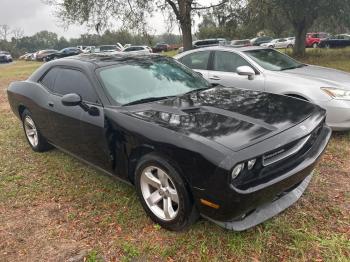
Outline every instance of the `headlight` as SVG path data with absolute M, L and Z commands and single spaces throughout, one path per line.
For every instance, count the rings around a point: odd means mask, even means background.
M 345 100 L 350 100 L 350 91 L 348 90 L 347 90 L 336 88 L 327 87 L 323 87 L 320 89 L 331 97 L 336 99 Z
M 236 165 L 233 169 L 231 175 L 232 180 L 234 179 L 240 174 L 244 167 L 244 163 L 243 163 Z

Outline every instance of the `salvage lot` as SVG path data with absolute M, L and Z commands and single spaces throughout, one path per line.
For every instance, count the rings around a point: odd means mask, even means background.
M 59 261 L 86 256 L 91 262 L 103 258 L 107 260 L 129 260 L 137 257 L 141 260 L 202 260 L 206 261 L 221 260 L 240 261 L 244 260 L 265 261 L 326 260 L 347 261 L 350 255 L 350 132 L 334 134 L 329 146 L 305 195 L 292 207 L 282 214 L 263 224 L 246 232 L 240 233 L 226 231 L 205 220 L 200 220 L 186 232 L 174 233 L 166 231 L 153 224 L 143 211 L 132 188 L 102 174 L 57 150 L 42 154 L 32 152 L 26 142 L 19 122 L 10 111 L 6 96 L 6 88 L 11 81 L 25 78 L 41 63 L 31 62 L 18 62 L 0 69 L 0 237 L 0 257 L 6 261 L 33 261 L 44 260 Z M 311 50 L 305 62 L 327 66 L 350 71 L 350 50 Z

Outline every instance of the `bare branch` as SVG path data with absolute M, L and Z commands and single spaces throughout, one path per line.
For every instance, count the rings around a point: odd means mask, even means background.
M 217 4 L 208 6 L 202 6 L 192 7 L 192 10 L 201 10 L 213 8 L 219 7 L 227 3 L 229 1 L 227 0 L 223 0 L 223 1 Z

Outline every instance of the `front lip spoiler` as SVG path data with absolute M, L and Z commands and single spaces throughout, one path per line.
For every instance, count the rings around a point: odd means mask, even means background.
M 243 231 L 253 227 L 275 216 L 283 211 L 292 205 L 297 202 L 304 192 L 309 184 L 313 176 L 313 172 L 305 178 L 296 188 L 276 200 L 272 202 L 267 203 L 257 208 L 251 213 L 242 219 L 233 221 L 225 222 L 217 221 L 205 216 L 204 217 L 209 220 L 224 228 L 235 231 Z

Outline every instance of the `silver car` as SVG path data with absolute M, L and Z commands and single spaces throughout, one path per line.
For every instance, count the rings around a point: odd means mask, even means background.
M 125 52 L 129 52 L 141 54 L 148 54 L 152 53 L 152 49 L 150 47 L 146 46 L 131 46 L 126 48 L 122 51 Z
M 297 61 L 288 56 L 273 49 L 269 49 L 260 47 L 248 47 L 236 48 L 221 46 L 192 50 L 179 54 L 174 57 L 182 63 L 198 72 L 211 83 L 229 87 L 233 87 L 263 91 L 291 96 L 311 102 L 319 105 L 327 110 L 327 124 L 335 131 L 350 130 L 350 74 L 342 71 L 318 66 L 304 64 Z
M 280 39 L 275 39 L 267 43 L 264 43 L 260 45 L 261 47 L 274 48 L 278 49 L 279 48 L 293 48 L 293 45 L 291 41 L 286 38 L 278 38 Z

